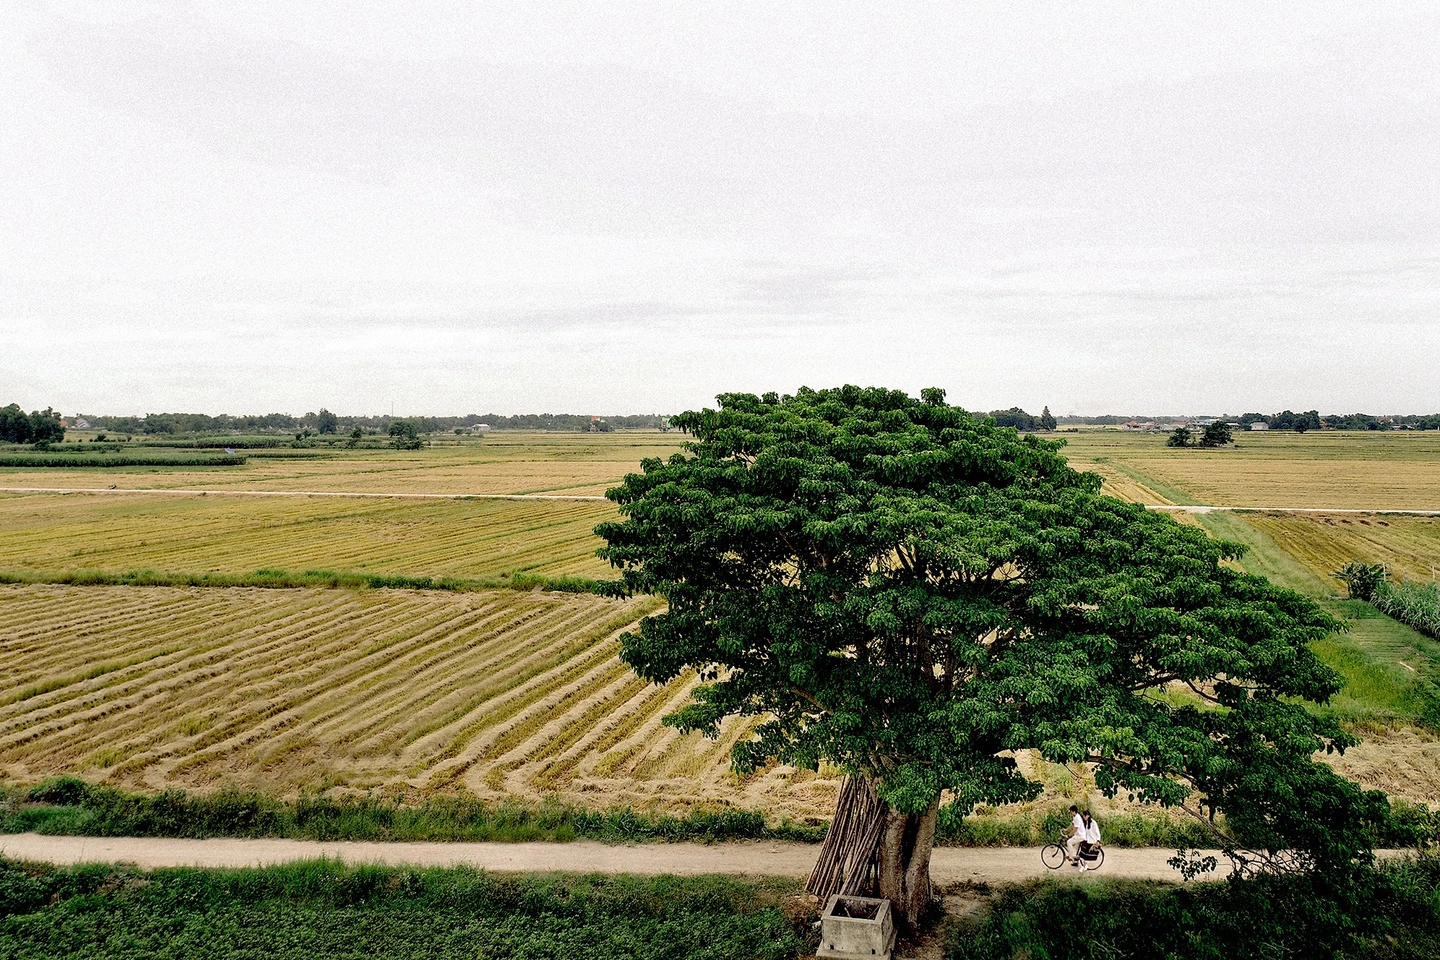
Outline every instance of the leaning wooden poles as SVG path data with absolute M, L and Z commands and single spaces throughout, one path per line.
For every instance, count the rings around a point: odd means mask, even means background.
M 910 932 L 916 930 L 930 900 L 929 860 L 934 836 L 938 803 L 922 814 L 907 814 L 894 810 L 877 795 L 873 783 L 865 777 L 849 776 L 842 786 L 833 820 L 805 889 L 823 902 L 835 894 L 879 896 L 892 901 L 898 922 Z

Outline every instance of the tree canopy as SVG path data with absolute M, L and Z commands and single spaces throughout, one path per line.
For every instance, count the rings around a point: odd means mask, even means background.
M 727 716 L 763 717 L 754 737 L 735 745 L 733 763 L 744 772 L 776 760 L 809 769 L 825 760 L 871 782 L 882 803 L 905 814 L 932 812 L 944 796 L 953 811 L 1038 797 L 1042 786 L 1021 774 L 1012 752 L 1029 748 L 1055 763 L 1093 763 L 1100 791 L 1227 816 L 1236 842 L 1259 849 L 1297 849 L 1313 862 L 1347 863 L 1368 853 L 1366 835 L 1388 810 L 1383 794 L 1362 791 L 1311 756 L 1353 745 L 1355 738 L 1302 704 L 1327 701 L 1341 683 L 1308 646 L 1341 626 L 1306 598 L 1233 568 L 1242 549 L 1138 505 L 1099 495 L 1100 477 L 1069 468 L 1057 442 L 1019 434 L 945 403 L 943 391 L 904 392 L 851 386 L 784 395 L 721 394 L 718 408 L 687 412 L 671 421 L 693 437 L 682 454 L 648 461 L 610 492 L 623 518 L 596 528 L 608 544 L 599 552 L 621 571 L 615 591 L 662 594 L 669 606 L 623 638 L 621 656 L 641 676 L 662 683 L 693 667 L 702 679 L 691 701 L 666 722 L 713 735 Z

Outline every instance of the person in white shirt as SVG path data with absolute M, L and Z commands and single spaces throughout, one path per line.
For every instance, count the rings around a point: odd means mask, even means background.
M 1077 806 L 1071 805 L 1069 809 L 1072 814 L 1072 822 L 1063 835 L 1066 841 L 1067 860 L 1073 864 L 1078 864 L 1078 846 L 1083 841 L 1084 822 Z
M 1089 811 L 1081 813 L 1078 826 L 1072 826 L 1076 833 L 1067 843 L 1067 850 L 1070 854 L 1073 863 L 1082 871 L 1089 869 L 1079 854 L 1097 849 L 1101 846 L 1101 835 L 1098 822 L 1093 819 Z

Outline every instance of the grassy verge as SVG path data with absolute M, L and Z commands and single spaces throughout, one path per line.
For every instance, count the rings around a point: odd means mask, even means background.
M 122 571 L 86 570 L 38 571 L 0 571 L 0 584 L 120 585 L 125 586 L 303 588 L 350 589 L 404 589 L 464 592 L 497 589 L 531 590 L 536 589 L 575 593 L 602 593 L 602 581 L 572 576 L 552 577 L 523 573 L 483 578 L 466 578 L 394 575 L 316 570 L 297 572 L 266 568 L 249 573 L 204 572 L 200 573 L 167 572 L 149 569 Z
M 694 809 L 681 814 L 636 811 L 627 807 L 595 812 L 553 800 L 536 804 L 485 801 L 471 796 L 437 796 L 410 802 L 367 795 L 304 796 L 289 801 L 261 794 L 232 792 L 196 793 L 174 790 L 158 794 L 135 793 L 63 776 L 32 787 L 0 787 L 0 833 L 35 832 L 56 835 L 202 837 L 272 837 L 318 840 L 459 841 L 566 841 L 585 838 L 602 842 L 772 840 L 818 843 L 825 837 L 825 823 L 769 822 L 762 812 L 734 808 Z M 1052 840 L 1069 821 L 1068 811 L 1059 807 L 1003 816 L 984 814 L 941 822 L 937 842 L 954 846 L 1037 846 Z M 1106 817 L 1106 842 L 1115 847 L 1197 847 L 1213 843 L 1197 825 L 1156 813 Z
M 1268 877 L 1189 886 L 1098 878 L 1081 882 L 1051 878 L 1002 888 L 990 902 L 989 913 L 952 927 L 946 951 L 947 960 L 1006 960 L 1023 957 L 1051 960 L 1093 960 L 1097 958 L 1164 958 L 1168 960 L 1217 960 L 1236 957 L 1370 958 L 1386 960 L 1418 960 L 1440 955 L 1440 859 L 1395 862 L 1343 878 L 1324 876 Z
M 1349 630 L 1313 645 L 1316 652 L 1326 664 L 1343 676 L 1344 688 L 1330 703 L 1316 709 L 1367 733 L 1413 725 L 1440 731 L 1440 648 L 1432 640 L 1365 603 L 1340 598 L 1336 590 L 1337 582 L 1327 582 L 1279 546 L 1268 534 L 1245 521 L 1243 515 L 1214 513 L 1201 516 L 1202 525 L 1217 537 L 1242 543 L 1251 549 L 1239 562 L 1244 569 L 1313 598 L 1327 611 L 1348 622 Z
M 260 794 L 229 792 L 203 794 L 174 790 L 158 794 L 132 793 L 67 777 L 50 780 L 32 788 L 0 788 L 0 832 L 104 836 L 223 837 L 273 837 L 315 840 L 454 841 L 567 841 L 584 838 L 608 842 L 657 841 L 708 841 L 753 839 L 819 842 L 825 827 L 789 823 L 768 824 L 762 813 L 731 808 L 697 809 L 680 814 L 641 812 L 623 808 L 595 812 L 557 802 L 534 804 L 491 802 L 468 796 L 429 797 L 416 803 L 360 795 L 324 796 L 283 800 Z
M 85 453 L 67 453 L 63 454 L 32 454 L 0 455 L 0 468 L 117 468 L 140 467 L 227 467 L 244 465 L 248 459 L 243 455 L 201 456 L 145 455 L 93 455 Z
M 326 958 L 520 958 L 746 958 L 795 958 L 806 948 L 813 916 L 792 898 L 798 891 L 792 882 L 711 877 L 576 877 L 556 875 L 500 876 L 463 868 L 421 870 L 347 866 L 320 861 L 249 870 L 172 869 L 147 872 L 109 866 L 56 868 L 0 861 L 0 956 L 16 958 L 264 958 L 271 960 Z

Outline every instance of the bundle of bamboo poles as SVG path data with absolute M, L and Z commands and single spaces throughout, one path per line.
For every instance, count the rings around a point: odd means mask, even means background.
M 886 818 L 886 806 L 875 793 L 869 779 L 849 775 L 845 780 L 838 799 L 836 813 L 825 839 L 817 862 L 805 888 L 823 902 L 833 894 L 862 895 L 873 893 L 877 883 L 878 850 Z

